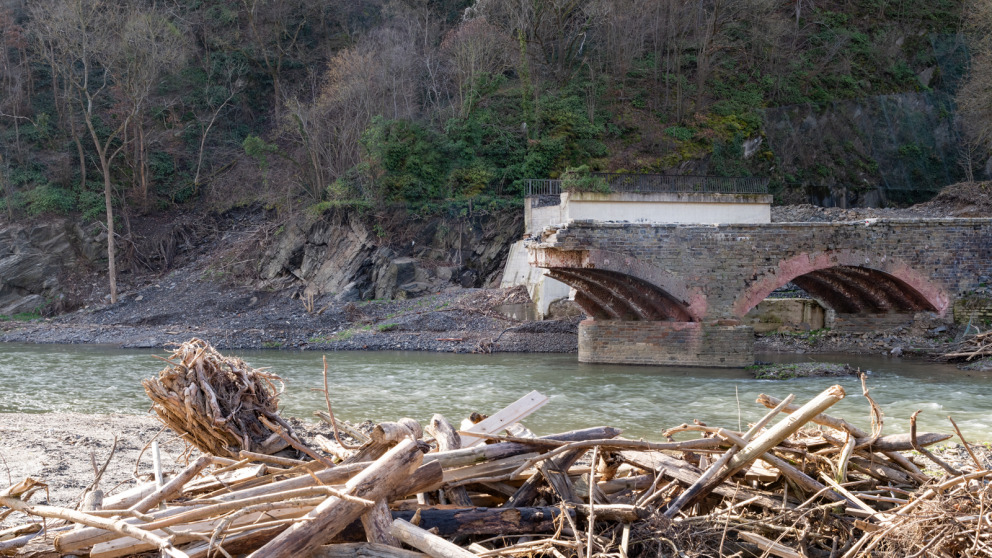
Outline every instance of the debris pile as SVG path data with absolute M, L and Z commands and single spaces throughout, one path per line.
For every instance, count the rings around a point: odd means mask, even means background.
M 367 434 L 335 420 L 331 412 L 317 414 L 336 427 L 334 440 L 317 436 L 312 446 L 295 448 L 312 457 L 300 459 L 239 449 L 224 437 L 226 455 L 206 451 L 176 475 L 70 509 L 30 503 L 32 496 L 43 493 L 44 484 L 30 478 L 0 492 L 0 516 L 23 514 L 25 523 L 0 532 L 0 554 L 19 556 L 72 555 L 108 558 L 157 552 L 174 557 L 252 556 L 257 557 L 311 556 L 440 557 L 547 556 L 551 557 L 724 556 L 832 557 L 986 555 L 990 554 L 990 466 L 972 452 L 974 470 L 959 472 L 925 447 L 950 438 L 948 434 L 916 433 L 914 416 L 909 434 L 882 435 L 883 416 L 861 381 L 873 422 L 869 432 L 825 412 L 846 395 L 840 386 L 831 387 L 803 405 L 762 395 L 757 402 L 771 410 L 746 432 L 694 423 L 670 428 L 663 443 L 624 439 L 615 427 L 596 427 L 537 437 L 520 423 L 549 400 L 535 391 L 488 417 L 475 414 L 457 429 L 439 414 L 423 426 L 411 419 L 379 423 Z M 220 360 L 205 343 L 166 372 L 186 393 L 210 386 L 214 394 L 239 392 L 208 380 L 237 366 Z M 189 404 L 184 428 L 233 416 L 219 401 L 220 414 L 209 404 Z M 191 442 L 216 437 L 186 432 Z M 303 443 L 276 427 L 296 447 Z M 271 416 L 260 423 L 278 426 Z M 245 378 L 233 372 L 232 383 Z M 252 407 L 262 417 L 262 404 Z
M 969 362 L 976 358 L 983 358 L 992 356 L 992 331 L 981 333 L 966 338 L 948 348 L 941 356 L 941 360 L 954 361 L 960 361 Z
M 154 403 L 153 409 L 163 423 L 204 453 L 222 457 L 236 457 L 240 449 L 265 454 L 275 453 L 290 445 L 285 438 L 292 430 L 278 414 L 278 397 L 280 393 L 275 384 L 280 380 L 278 376 L 254 369 L 238 358 L 223 356 L 207 343 L 199 339 L 193 339 L 178 347 L 166 361 L 169 365 L 156 377 L 142 381 L 145 391 Z M 276 424 L 275 430 L 266 425 Z

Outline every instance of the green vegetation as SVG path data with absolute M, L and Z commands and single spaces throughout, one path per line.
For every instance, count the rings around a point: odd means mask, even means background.
M 23 312 L 10 315 L 6 315 L 0 314 L 0 322 L 15 321 L 33 321 L 41 319 L 42 315 L 38 312 Z
M 940 96 L 949 122 L 956 111 L 950 99 L 968 62 L 944 40 L 967 31 L 977 69 L 985 59 L 989 22 L 979 3 L 944 0 L 790 3 L 757 1 L 684 3 L 671 0 L 579 0 L 572 2 L 535 2 L 529 11 L 508 0 L 402 0 L 189 2 L 166 9 L 145 0 L 81 0 L 77 3 L 45 0 L 0 10 L 0 72 L 0 210 L 11 218 L 73 213 L 85 219 L 105 219 L 106 203 L 124 214 L 151 213 L 179 207 L 227 208 L 255 203 L 289 214 L 304 207 L 312 217 L 337 208 L 371 213 L 400 204 L 419 216 L 462 216 L 479 211 L 498 211 L 518 206 L 526 178 L 564 178 L 568 189 L 601 192 L 603 187 L 589 172 L 668 172 L 771 176 L 780 199 L 811 186 L 842 184 L 868 189 L 880 183 L 880 162 L 865 150 L 872 138 L 800 146 L 798 155 L 766 140 L 768 116 L 777 109 L 822 111 L 838 103 L 893 93 L 925 92 Z M 954 172 L 926 140 L 893 146 L 910 183 L 954 180 Z M 974 167 L 987 159 L 991 127 L 978 102 L 966 154 Z M 992 85 L 971 87 L 979 99 Z

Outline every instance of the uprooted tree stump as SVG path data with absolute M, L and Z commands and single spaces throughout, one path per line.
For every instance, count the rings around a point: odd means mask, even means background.
M 178 347 L 166 361 L 170 364 L 154 378 L 143 380 L 145 391 L 154 402 L 153 409 L 163 423 L 185 438 L 203 452 L 217 456 L 236 458 L 241 450 L 265 454 L 271 454 L 286 448 L 290 444 L 279 434 L 264 425 L 262 418 L 286 431 L 282 434 L 291 436 L 291 428 L 278 414 L 278 397 L 281 391 L 276 384 L 282 380 L 276 375 L 252 368 L 239 358 L 222 356 L 208 343 L 199 339 L 192 339 Z

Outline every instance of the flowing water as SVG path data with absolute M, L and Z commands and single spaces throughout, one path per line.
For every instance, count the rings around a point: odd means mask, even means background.
M 810 378 L 781 381 L 754 380 L 743 370 L 578 364 L 575 355 L 523 354 L 470 355 L 414 352 L 328 352 L 330 392 L 335 415 L 350 421 L 393 420 L 406 416 L 424 421 L 437 412 L 456 422 L 473 411 L 491 413 L 534 389 L 552 398 L 546 406 L 523 422 L 539 434 L 605 424 L 623 429 L 625 436 L 658 440 L 663 429 L 696 419 L 711 425 L 734 427 L 760 418 L 766 410 L 753 402 L 760 392 L 782 398 L 794 392 L 797 403 L 805 402 L 833 383 L 841 383 L 849 395 L 829 412 L 867 427 L 868 408 L 857 378 Z M 123 350 L 90 346 L 0 344 L 0 412 L 146 413 L 151 405 L 139 382 L 163 369 L 164 363 L 152 357 L 166 353 L 143 350 Z M 909 415 L 921 408 L 920 430 L 952 432 L 946 417 L 951 414 L 971 441 L 992 441 L 992 372 L 965 372 L 951 366 L 876 357 L 816 355 L 815 360 L 848 363 L 870 371 L 868 386 L 885 413 L 885 433 L 908 432 Z M 286 390 L 281 399 L 283 414 L 304 418 L 325 407 L 323 395 L 313 389 L 322 387 L 320 352 L 242 351 L 234 352 L 256 367 L 267 367 L 285 380 Z M 762 355 L 761 360 L 806 361 L 813 357 L 797 355 Z

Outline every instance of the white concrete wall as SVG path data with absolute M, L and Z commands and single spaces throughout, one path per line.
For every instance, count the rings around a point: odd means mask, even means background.
M 561 224 L 566 222 L 565 216 L 565 209 L 562 203 L 539 207 L 532 207 L 532 202 L 537 201 L 532 198 L 527 198 L 524 203 L 525 213 L 525 233 L 528 235 L 536 235 L 540 233 L 544 227 L 554 224 Z
M 500 287 L 507 288 L 519 285 L 525 285 L 534 304 L 538 319 L 543 319 L 548 313 L 549 308 L 552 302 L 569 297 L 571 289 L 568 285 L 547 277 L 545 269 L 529 266 L 528 255 L 524 241 L 518 241 L 511 247 L 504 272 Z
M 770 207 L 772 195 L 756 194 L 617 193 L 604 194 L 584 192 L 563 193 L 564 221 L 582 220 L 663 223 L 710 224 L 771 223 Z

